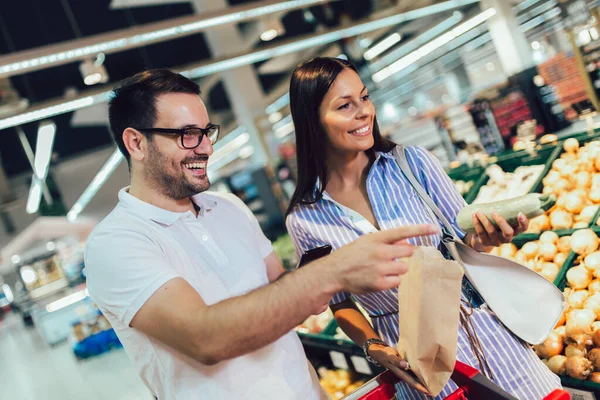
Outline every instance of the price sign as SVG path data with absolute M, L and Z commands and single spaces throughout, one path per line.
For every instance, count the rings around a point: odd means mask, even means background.
M 351 356 L 351 360 L 355 370 L 360 373 L 371 375 L 373 373 L 368 362 L 365 358 L 357 356 Z
M 333 364 L 336 368 L 341 369 L 347 370 L 350 368 L 349 367 L 348 363 L 344 354 L 336 351 L 330 351 L 329 353 Z
M 571 388 L 567 387 L 564 387 L 564 391 L 565 390 L 571 394 L 571 396 L 572 400 L 596 400 L 596 396 L 591 392 Z

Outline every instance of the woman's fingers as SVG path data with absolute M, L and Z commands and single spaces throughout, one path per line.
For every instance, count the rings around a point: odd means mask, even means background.
M 473 213 L 472 218 L 473 223 L 476 234 L 482 244 L 486 245 L 490 240 L 489 236 L 486 231 L 483 225 L 479 219 L 477 213 Z
M 425 394 L 429 396 L 433 395 L 420 383 L 418 381 L 413 375 L 410 371 L 406 371 L 392 364 L 389 369 L 397 376 L 405 382 L 410 386 L 416 390 Z
M 515 234 L 515 231 L 511 225 L 497 212 L 493 210 L 492 215 L 494 220 L 498 226 L 501 231 L 502 237 L 502 243 L 506 243 L 510 242 Z
M 519 224 L 515 233 L 515 235 L 517 235 L 524 232 L 528 229 L 529 224 L 529 220 L 523 213 L 519 213 L 518 218 L 517 216 L 518 222 Z

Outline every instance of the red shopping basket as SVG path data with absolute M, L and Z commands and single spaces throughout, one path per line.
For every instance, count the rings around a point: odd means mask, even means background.
M 461 362 L 457 361 L 454 371 L 451 378 L 459 387 L 455 392 L 444 399 L 446 400 L 519 400 L 496 385 L 477 370 Z M 368 382 L 355 391 L 346 396 L 341 400 L 389 400 L 393 398 L 396 392 L 394 385 L 400 381 L 391 371 L 386 371 Z M 570 394 L 563 390 L 557 389 L 544 398 L 544 400 L 571 400 Z

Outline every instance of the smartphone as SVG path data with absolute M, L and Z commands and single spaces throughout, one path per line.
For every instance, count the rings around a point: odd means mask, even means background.
M 299 262 L 298 267 L 299 268 L 305 265 L 322 257 L 329 255 L 332 251 L 331 245 L 326 245 L 311 249 L 303 253 Z

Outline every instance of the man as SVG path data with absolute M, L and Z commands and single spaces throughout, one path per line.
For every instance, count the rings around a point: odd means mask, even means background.
M 401 241 L 407 237 L 433 233 L 436 229 L 429 226 L 414 226 L 371 235 L 337 251 L 332 255 L 285 275 L 282 266 L 249 209 L 233 195 L 204 192 L 210 187 L 205 168 L 220 129 L 211 123 L 196 84 L 181 75 L 162 69 L 142 72 L 125 81 L 115 92 L 109 107 L 110 126 L 116 141 L 130 166 L 130 186 L 119 191 L 119 204 L 96 228 L 88 240 L 85 258 L 90 295 L 111 323 L 147 387 L 160 399 L 319 399 L 319 387 L 293 328 L 326 305 L 333 294 L 343 290 L 360 293 L 396 287 L 407 266 L 397 259 L 412 254 L 412 247 Z

